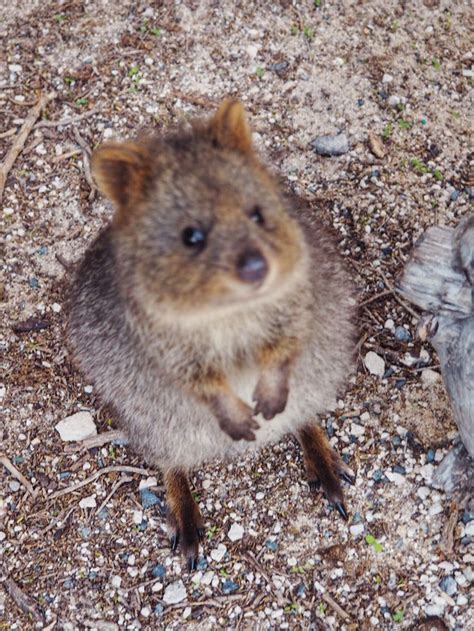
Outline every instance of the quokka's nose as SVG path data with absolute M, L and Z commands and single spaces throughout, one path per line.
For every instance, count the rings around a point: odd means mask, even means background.
M 268 272 L 268 264 L 261 252 L 255 249 L 256 250 L 247 250 L 240 255 L 237 261 L 237 272 L 240 279 L 245 282 L 252 283 L 256 283 L 264 279 Z

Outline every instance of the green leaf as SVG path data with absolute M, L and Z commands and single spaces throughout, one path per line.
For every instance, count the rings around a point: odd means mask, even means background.
M 76 105 L 83 106 L 87 105 L 88 101 L 89 100 L 85 97 L 81 97 L 75 100 L 76 104 Z
M 139 73 L 139 66 L 133 66 L 129 69 L 128 74 L 128 76 L 133 78 L 134 77 Z
M 371 534 L 367 534 L 365 537 L 367 544 L 372 545 L 374 544 L 376 540 L 374 536 Z
M 435 169 L 433 172 L 433 174 L 434 178 L 438 181 L 442 181 L 443 180 L 443 176 L 442 172 L 438 169 Z
M 433 58 L 432 61 L 432 65 L 436 71 L 440 71 L 441 69 L 441 63 L 439 59 L 435 58 Z
M 306 26 L 305 26 L 303 30 L 304 37 L 307 39 L 311 41 L 314 37 L 314 32 L 310 27 Z
M 257 67 L 255 72 L 258 78 L 263 78 L 265 72 L 264 68 L 260 67 Z
M 393 620 L 398 623 L 402 622 L 404 619 L 404 611 L 402 610 L 398 610 L 400 611 L 396 611 L 392 616 Z

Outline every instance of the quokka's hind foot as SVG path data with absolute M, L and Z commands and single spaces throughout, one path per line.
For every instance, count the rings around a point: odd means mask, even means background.
M 298 432 L 298 438 L 302 446 L 304 459 L 308 477 L 309 486 L 312 492 L 322 490 L 328 500 L 338 511 L 344 520 L 348 521 L 348 514 L 344 502 L 344 497 L 340 481 L 341 478 L 350 484 L 354 484 L 355 479 L 339 456 L 330 445 L 323 430 L 314 423 L 310 423 Z
M 204 535 L 203 521 L 198 507 L 192 496 L 186 474 L 183 470 L 176 469 L 166 473 L 165 478 L 167 505 L 167 518 L 172 550 L 174 551 L 179 547 L 186 560 L 189 571 L 195 570 L 197 564 L 199 543 Z

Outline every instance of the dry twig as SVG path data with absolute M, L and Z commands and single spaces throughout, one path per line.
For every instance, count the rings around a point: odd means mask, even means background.
M 96 447 L 100 447 L 115 440 L 122 440 L 127 438 L 121 430 L 110 430 L 85 439 L 81 442 L 65 446 L 65 453 L 83 452 Z
M 78 130 L 77 127 L 73 126 L 73 133 L 76 141 L 81 148 L 83 153 L 84 173 L 87 182 L 90 188 L 89 201 L 93 200 L 97 191 L 92 175 L 90 167 L 90 157 L 92 152 L 90 148 L 84 139 L 83 139 Z
M 134 481 L 132 477 L 125 475 L 120 478 L 120 479 L 116 481 L 112 488 L 110 492 L 105 499 L 97 509 L 96 514 L 100 513 L 100 512 L 107 504 L 118 489 L 123 485 L 132 481 Z
M 381 276 L 385 284 L 388 289 L 392 293 L 395 300 L 409 313 L 418 320 L 421 315 L 415 311 L 406 303 L 400 298 L 393 284 L 389 281 L 387 277 L 382 270 L 376 268 L 376 272 Z
M 27 139 L 43 109 L 46 107 L 49 102 L 56 98 L 56 93 L 52 92 L 48 94 L 41 96 L 26 118 L 20 130 L 4 160 L 0 165 L 0 202 L 2 198 L 8 174 L 24 146 Z
M 16 128 L 12 128 L 8 130 L 0 133 L 0 139 L 8 138 L 16 133 Z
M 57 121 L 51 121 L 43 120 L 36 123 L 35 128 L 50 128 L 54 127 L 67 126 L 76 123 L 97 113 L 98 108 L 92 108 L 86 112 L 79 114 L 75 116 L 71 116 Z
M 32 497 L 36 497 L 36 492 L 31 484 L 15 466 L 11 462 L 6 455 L 2 454 L 0 457 L 0 463 L 4 465 L 7 470 L 19 481 L 20 481 L 27 490 Z
M 16 583 L 12 578 L 6 578 L 3 584 L 6 592 L 13 600 L 22 612 L 29 616 L 33 617 L 37 622 L 43 621 L 43 618 L 40 613 L 36 604 Z
M 109 473 L 117 472 L 134 473 L 148 476 L 152 475 L 154 471 L 132 466 L 120 465 L 112 465 L 99 470 L 86 479 L 59 491 L 49 496 L 48 500 L 53 500 L 76 491 L 93 482 L 102 475 Z

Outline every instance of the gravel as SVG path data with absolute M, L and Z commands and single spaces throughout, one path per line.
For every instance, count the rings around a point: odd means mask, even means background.
M 8 178 L 0 212 L 4 252 L 0 289 L 4 361 L 0 394 L 4 422 L 0 429 L 2 452 L 34 488 L 34 497 L 3 466 L 0 473 L 1 581 L 8 575 L 42 612 L 44 628 L 152 629 L 213 628 L 419 629 L 428 615 L 439 616 L 439 628 L 468 629 L 472 619 L 473 520 L 452 508 L 452 500 L 431 486 L 434 471 L 453 445 L 456 434 L 441 378 L 425 387 L 423 372 L 439 370 L 434 350 L 415 339 L 396 339 L 395 330 L 416 331 L 417 318 L 399 302 L 392 291 L 416 239 L 433 223 L 452 225 L 471 210 L 474 187 L 470 140 L 472 101 L 469 3 L 418 2 L 414 10 L 376 0 L 369 3 L 248 3 L 237 9 L 235 3 L 65 2 L 4 3 L 0 11 L 0 132 L 14 131 L 0 140 L 2 161 L 39 91 L 59 93 L 27 141 Z M 289 189 L 302 198 L 332 230 L 357 286 L 360 305 L 356 371 L 329 416 L 320 419 L 333 445 L 356 474 L 355 486 L 343 485 L 350 522 L 345 524 L 322 496 L 309 494 L 299 447 L 291 437 L 232 463 L 209 463 L 192 473 L 192 485 L 204 519 L 205 535 L 196 572 L 189 574 L 180 556 L 170 551 L 165 522 L 161 473 L 152 471 L 121 440 L 83 451 L 62 440 L 55 427 L 60 419 L 89 412 L 99 433 L 107 432 L 114 418 L 73 365 L 65 348 L 65 295 L 70 269 L 111 215 L 110 205 L 90 188 L 84 173 L 84 158 L 71 125 L 49 126 L 50 122 L 87 114 L 74 124 L 90 149 L 108 138 L 131 137 L 141 128 L 166 129 L 191 116 L 208 116 L 226 94 L 241 98 L 249 111 L 256 146 Z M 31 629 L 34 623 L 1 588 L 0 616 L 9 630 Z M 347 152 L 332 160 L 315 152 L 310 141 L 342 131 L 351 144 Z M 439 585 L 449 575 L 458 589 L 451 597 Z M 161 501 L 147 507 L 141 501 L 145 488 Z M 374 375 L 364 363 L 369 352 L 378 357 Z M 234 523 L 245 529 L 241 540 L 228 537 Z M 182 600 L 172 605 L 163 597 L 171 588 Z M 130 465 L 143 469 L 143 475 L 119 470 Z M 55 493 L 81 483 L 85 486 L 59 496 Z M 140 481 L 157 478 L 139 489 Z

